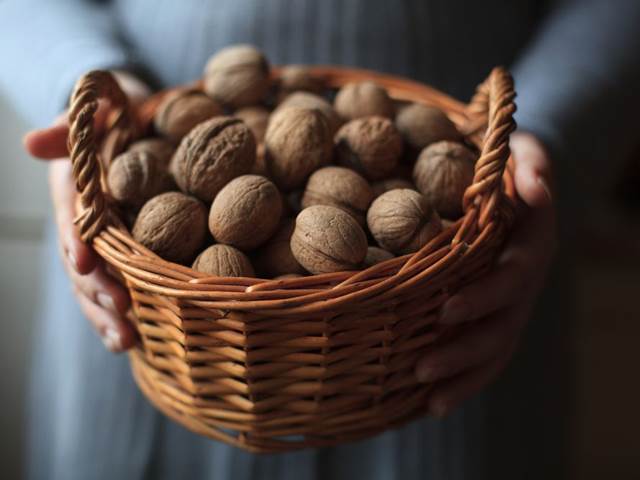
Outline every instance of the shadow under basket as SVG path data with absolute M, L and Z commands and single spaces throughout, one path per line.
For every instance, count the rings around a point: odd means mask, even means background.
M 281 452 L 310 447 L 328 446 L 371 436 L 425 414 L 425 404 L 431 385 L 417 383 L 413 372 L 417 360 L 430 346 L 453 333 L 434 324 L 435 313 L 450 293 L 488 272 L 514 220 L 514 191 L 508 139 L 515 127 L 513 78 L 502 68 L 494 69 L 467 105 L 427 86 L 409 80 L 368 71 L 334 67 L 313 67 L 311 71 L 331 88 L 338 88 L 348 82 L 372 80 L 386 88 L 393 99 L 423 103 L 443 109 L 480 152 L 473 182 L 464 195 L 464 216 L 416 253 L 395 258 L 362 271 L 336 273 L 280 280 L 212 277 L 162 259 L 133 240 L 104 191 L 105 158 L 111 158 L 138 137 L 159 103 L 156 95 L 136 111 L 108 72 L 93 71 L 79 79 L 71 101 L 69 144 L 74 176 L 83 206 L 77 221 L 84 240 L 91 243 L 129 290 L 132 300 L 131 317 L 141 341 L 129 354 L 133 373 L 140 388 L 156 407 L 191 431 L 255 452 Z M 100 97 L 108 99 L 113 109 L 109 129 L 99 141 L 93 130 L 93 118 Z

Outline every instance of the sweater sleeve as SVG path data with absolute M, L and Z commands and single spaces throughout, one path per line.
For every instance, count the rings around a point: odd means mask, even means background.
M 89 70 L 99 68 L 127 68 L 134 63 L 118 36 L 117 27 L 108 2 L 73 0 L 8 0 L 0 2 L 0 53 L 4 66 L 0 70 L 0 90 L 7 95 L 18 111 L 34 126 L 47 125 L 65 106 L 74 83 L 80 75 Z
M 518 111 L 516 117 L 520 128 L 538 135 L 547 145 L 556 158 L 568 163 L 572 171 L 588 179 L 587 188 L 603 189 L 608 187 L 638 142 L 637 113 L 640 109 L 640 36 L 637 31 L 640 20 L 640 2 L 636 0 L 575 0 L 561 3 L 550 15 L 538 34 L 513 69 L 518 93 Z

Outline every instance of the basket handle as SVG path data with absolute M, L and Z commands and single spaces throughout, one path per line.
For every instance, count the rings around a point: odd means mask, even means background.
M 113 220 L 106 195 L 102 188 L 103 166 L 100 161 L 99 148 L 94 129 L 94 117 L 98 107 L 98 99 L 103 98 L 110 102 L 111 111 L 107 134 L 112 153 L 117 154 L 129 143 L 134 133 L 134 116 L 126 96 L 111 73 L 106 71 L 95 70 L 83 75 L 77 82 L 70 100 L 69 117 L 69 130 L 67 145 L 72 166 L 72 173 L 84 210 L 79 213 L 74 222 L 79 228 L 82 241 L 89 242 Z
M 479 85 L 468 107 L 468 111 L 470 118 L 470 124 L 476 123 L 477 130 L 484 130 L 481 152 L 476 164 L 473 182 L 466 190 L 463 199 L 465 213 L 474 208 L 479 208 L 478 226 L 481 230 L 493 217 L 497 208 L 501 206 L 502 202 L 507 201 L 502 190 L 502 180 L 504 171 L 510 156 L 509 135 L 516 129 L 516 123 L 513 118 L 516 108 L 514 101 L 515 95 L 513 78 L 504 67 L 496 67 L 491 72 L 487 79 Z M 477 124 L 478 117 L 484 120 Z

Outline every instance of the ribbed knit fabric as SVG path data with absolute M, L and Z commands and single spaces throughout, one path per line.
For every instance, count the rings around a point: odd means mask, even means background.
M 615 152 L 606 159 L 609 163 L 635 140 L 626 127 L 640 105 L 640 38 L 636 33 L 640 1 L 572 0 L 544 17 L 548 6 L 539 0 L 469 2 L 462 0 L 141 0 L 88 1 L 74 0 L 5 0 L 0 3 L 0 87 L 34 125 L 46 125 L 63 107 L 75 79 L 88 68 L 143 68 L 158 86 L 172 85 L 198 78 L 208 56 L 224 45 L 245 41 L 263 48 L 273 63 L 320 63 L 352 65 L 408 76 L 431 84 L 462 99 L 469 98 L 476 84 L 498 63 L 515 68 L 519 102 L 518 119 L 522 127 L 538 134 L 563 159 L 575 151 Z M 544 305 L 553 305 L 532 326 L 528 342 L 501 383 L 445 420 L 426 419 L 366 441 L 336 448 L 260 457 L 193 435 L 154 411 L 133 385 L 125 358 L 116 358 L 105 352 L 75 303 L 55 251 L 52 231 L 47 254 L 46 298 L 38 338 L 30 412 L 29 474 L 32 479 L 286 479 L 396 479 L 401 480 L 562 478 L 563 429 L 547 419 L 556 418 L 566 382 L 557 376 L 565 364 L 557 352 L 566 315 L 558 288 L 550 288 Z M 589 155 L 579 157 L 587 165 Z

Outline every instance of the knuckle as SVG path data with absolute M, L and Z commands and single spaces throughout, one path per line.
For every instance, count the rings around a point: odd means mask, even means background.
M 90 279 L 78 276 L 73 280 L 75 286 L 80 294 L 93 304 L 96 304 L 97 294 L 97 290 L 95 284 Z

